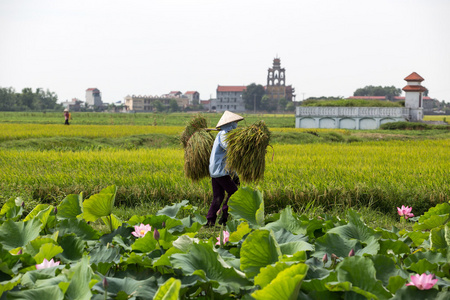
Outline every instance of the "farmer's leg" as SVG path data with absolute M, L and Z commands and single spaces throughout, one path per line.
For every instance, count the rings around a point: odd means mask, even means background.
M 222 216 L 219 221 L 219 224 L 221 224 L 225 225 L 227 221 L 228 217 L 228 200 L 232 194 L 234 194 L 238 189 L 237 185 L 236 184 L 230 176 L 226 176 L 218 178 L 217 178 L 221 186 L 227 193 L 227 197 L 222 207 Z
M 219 210 L 225 196 L 225 191 L 219 183 L 218 178 L 212 178 L 213 199 L 211 204 L 207 215 L 207 219 L 209 224 L 215 224 L 216 219 L 217 215 L 217 211 Z

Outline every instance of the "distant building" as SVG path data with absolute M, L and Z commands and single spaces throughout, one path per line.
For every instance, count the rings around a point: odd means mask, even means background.
M 178 107 L 182 109 L 189 106 L 190 98 L 179 91 L 171 91 L 170 93 L 159 96 L 143 95 L 144 96 L 138 95 L 129 95 L 125 97 L 125 105 L 128 111 L 133 112 L 153 112 L 157 110 L 156 103 L 159 102 L 166 108 L 169 108 L 170 104 L 170 100 L 174 99 L 177 103 Z
M 358 130 L 363 129 L 377 129 L 383 124 L 391 122 L 407 121 L 416 122 L 421 122 L 423 115 L 423 92 L 428 90 L 420 84 L 424 79 L 414 72 L 405 78 L 407 84 L 403 89 L 405 92 L 405 107 L 324 107 L 296 106 L 296 128 L 335 128 L 354 129 Z
M 422 121 L 423 117 L 423 92 L 426 92 L 428 90 L 420 84 L 424 79 L 419 75 L 415 71 L 403 80 L 407 81 L 407 85 L 401 90 L 405 91 L 405 107 L 411 109 L 410 116 L 410 121 L 416 122 L 418 121 Z
M 216 92 L 217 97 L 216 110 L 218 112 L 222 112 L 226 110 L 236 112 L 245 112 L 245 102 L 243 98 L 243 93 L 247 86 L 222 86 L 218 85 Z
M 290 85 L 286 86 L 285 68 L 281 68 L 280 58 L 275 58 L 273 61 L 273 67 L 268 69 L 267 79 L 266 94 L 270 100 L 278 102 L 279 100 L 283 98 L 289 101 L 295 101 L 295 93 L 294 95 L 295 89 Z
M 185 97 L 187 96 L 182 95 L 182 96 L 175 98 L 171 98 L 174 99 L 175 99 L 179 108 L 185 108 L 189 106 L 189 98 Z
M 133 112 L 151 112 L 156 111 L 156 101 L 159 101 L 164 107 L 169 107 L 170 101 L 171 98 L 167 95 L 163 96 L 151 96 L 143 95 L 145 96 L 137 95 L 133 95 L 131 96 L 129 95 L 125 97 L 125 105 L 128 111 Z
M 86 91 L 86 104 L 90 107 L 99 107 L 103 105 L 102 98 L 101 100 L 101 95 L 100 91 L 96 88 L 88 88 Z
M 176 98 L 177 97 L 181 97 L 182 95 L 183 94 L 179 91 L 172 91 L 167 95 L 170 97 Z
M 66 108 L 70 110 L 68 111 L 79 111 L 81 110 L 81 106 L 83 102 L 83 101 L 80 100 L 76 98 L 74 98 L 70 101 L 66 101 L 61 103 L 65 109 Z
M 200 98 L 200 94 L 196 91 L 188 91 L 183 95 L 186 96 L 189 100 L 189 105 L 195 105 L 199 104 Z
M 210 99 L 208 100 L 200 100 L 200 105 L 202 105 L 204 109 L 210 112 L 215 112 L 217 109 L 217 99 Z

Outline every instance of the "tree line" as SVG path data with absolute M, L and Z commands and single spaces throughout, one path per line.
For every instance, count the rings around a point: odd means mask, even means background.
M 293 111 L 295 108 L 295 104 L 283 98 L 278 101 L 271 100 L 266 93 L 264 86 L 253 83 L 246 87 L 243 93 L 243 98 L 245 102 L 245 106 L 247 110 L 264 110 L 269 112 L 276 111 Z M 352 94 L 355 96 L 385 96 L 387 100 L 392 100 L 396 96 L 401 96 L 402 90 L 393 86 L 374 86 L 370 85 L 363 88 L 359 88 Z M 331 100 L 343 100 L 342 96 L 334 97 L 327 97 L 324 96 L 320 97 L 310 97 L 302 102 L 306 104 L 311 101 L 324 100 L 330 101 Z
M 295 111 L 295 106 L 293 102 L 289 101 L 285 98 L 282 98 L 277 101 L 270 98 L 266 93 L 264 86 L 257 84 L 253 83 L 246 86 L 246 88 L 243 92 L 243 97 L 245 104 L 245 108 L 250 111 L 255 110 L 259 111 L 263 110 L 268 112 L 279 111 Z
M 48 90 L 44 90 L 38 87 L 34 92 L 31 88 L 25 88 L 19 93 L 15 91 L 13 87 L 7 88 L 0 88 L 0 111 L 34 111 L 57 110 L 62 109 L 62 105 L 57 103 L 58 98 L 56 94 Z
M 384 96 L 388 99 L 392 101 L 395 96 L 400 96 L 402 92 L 403 91 L 399 88 L 394 87 L 396 86 L 384 86 L 386 87 L 378 86 L 374 86 L 371 85 L 367 86 L 363 87 L 365 88 L 360 88 L 355 91 L 353 95 L 356 96 Z

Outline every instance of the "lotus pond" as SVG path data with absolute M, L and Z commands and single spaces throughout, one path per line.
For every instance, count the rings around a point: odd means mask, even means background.
M 412 230 L 372 228 L 366 225 L 359 214 L 349 209 L 346 220 L 324 214 L 313 219 L 294 213 L 289 206 L 275 214 L 265 215 L 263 195 L 261 191 L 245 187 L 240 188 L 229 200 L 230 218 L 226 227 L 217 228 L 217 238 L 200 239 L 199 234 L 207 220 L 186 200 L 165 207 L 153 215 L 134 216 L 127 220 L 122 220 L 112 214 L 117 190 L 116 186 L 110 186 L 84 200 L 82 193 L 69 195 L 57 205 L 41 204 L 25 216 L 22 200 L 12 198 L 5 203 L 0 212 L 0 299 L 278 299 L 448 299 L 450 282 L 450 203 L 441 203 L 419 216 L 412 217 L 411 208 L 398 208 L 404 222 L 413 222 Z M 98 230 L 100 222 L 105 230 Z

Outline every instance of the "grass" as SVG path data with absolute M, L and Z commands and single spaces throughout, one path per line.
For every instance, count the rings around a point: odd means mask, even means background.
M 302 106 L 318 106 L 341 107 L 402 107 L 405 106 L 398 102 L 394 102 L 383 100 L 375 100 L 353 99 L 342 99 L 340 100 L 307 100 L 303 101 Z
M 111 125 L 156 126 L 180 126 L 184 127 L 196 113 L 105 113 L 83 112 L 71 112 L 72 116 L 71 125 Z M 0 123 L 31 124 L 64 124 L 64 118 L 63 113 L 47 112 L 0 112 Z M 260 120 L 264 119 L 269 127 L 295 127 L 295 122 L 294 113 L 290 114 L 241 114 L 245 119 L 240 123 L 248 125 Z M 215 127 L 223 113 L 204 113 L 203 115 L 206 119 L 209 127 Z
M 112 149 L 125 149 L 129 150 L 155 148 L 180 148 L 181 144 L 179 138 L 184 129 L 184 126 L 140 126 L 118 125 L 73 125 L 69 126 L 50 124 L 0 124 L 0 149 L 13 149 L 42 151 L 46 150 L 63 151 L 82 151 Z M 340 129 L 310 129 L 278 127 L 269 127 L 271 133 L 271 144 L 293 144 L 297 145 L 315 143 L 348 143 L 385 140 L 409 140 L 442 139 L 450 138 L 450 130 L 370 130 L 360 131 Z M 211 131 L 214 136 L 217 132 Z
M 449 200 L 450 194 L 449 160 L 450 139 L 445 140 L 401 141 L 387 141 L 356 143 L 324 143 L 297 145 L 276 145 L 266 155 L 266 169 L 263 182 L 249 184 L 264 191 L 268 211 L 276 211 L 289 204 L 297 211 L 311 201 L 326 207 L 374 207 L 385 213 L 395 214 L 394 206 L 409 205 L 422 212 L 438 203 Z M 68 194 L 83 192 L 87 196 L 113 184 L 119 187 L 117 204 L 131 207 L 144 203 L 164 203 L 164 205 L 186 199 L 197 205 L 208 203 L 212 196 L 209 177 L 193 183 L 184 176 L 183 165 L 183 149 L 160 148 L 131 150 L 115 149 L 96 151 L 36 151 L 4 150 L 0 152 L 0 163 L 2 170 L 0 177 L 0 188 L 4 191 L 2 197 L 21 196 L 27 201 L 34 199 L 48 203 L 60 201 Z
M 423 118 L 423 120 L 428 121 L 447 121 L 445 122 L 450 123 L 450 115 L 425 115 Z
M 26 113 L 0 113 L 0 187 L 2 191 L 0 203 L 11 197 L 22 196 L 28 211 L 41 202 L 58 203 L 68 194 L 83 192 L 85 198 L 112 184 L 116 184 L 119 188 L 115 214 L 124 219 L 136 214 L 152 214 L 166 205 L 187 199 L 205 215 L 212 195 L 209 178 L 194 184 L 183 176 L 183 150 L 178 137 L 193 114 L 129 114 L 73 113 L 74 119 L 71 126 L 62 126 L 60 114 Z M 358 210 L 366 222 L 374 227 L 409 226 L 399 223 L 395 207 L 403 204 L 413 206 L 414 213 L 426 211 L 427 207 L 449 200 L 450 192 L 449 174 L 450 164 L 448 159 L 450 135 L 449 130 L 372 130 L 364 131 L 293 128 L 294 115 L 246 115 L 245 126 L 263 118 L 271 131 L 271 143 L 274 148 L 267 148 L 265 181 L 252 187 L 263 190 L 266 203 L 266 213 L 275 212 L 289 204 L 294 210 L 310 216 L 332 214 L 345 218 L 345 212 L 349 207 Z M 207 114 L 208 125 L 214 126 L 222 114 Z M 212 231 L 204 230 L 205 234 L 213 235 Z

